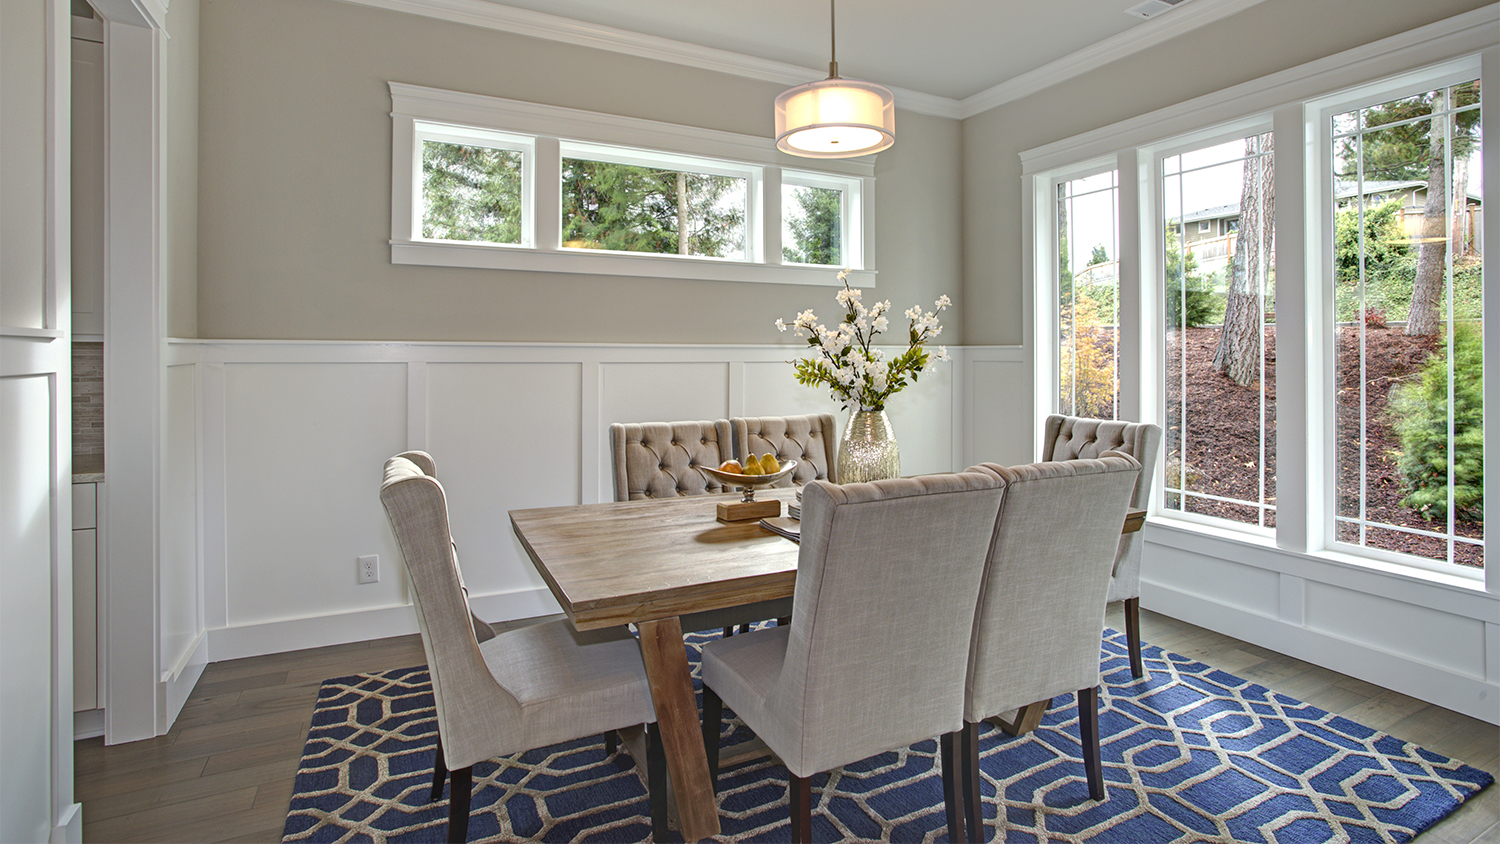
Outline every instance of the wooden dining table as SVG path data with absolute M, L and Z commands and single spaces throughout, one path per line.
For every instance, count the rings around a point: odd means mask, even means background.
M 757 521 L 722 523 L 715 519 L 717 503 L 736 499 L 733 495 L 700 496 L 513 510 L 509 513 L 515 533 L 576 630 L 590 630 L 635 623 L 650 686 L 681 831 L 687 841 L 717 836 L 720 826 L 683 636 L 682 617 L 790 597 L 794 591 L 799 545 L 761 527 Z M 791 501 L 795 493 L 791 488 L 758 491 L 757 499 Z M 1124 532 L 1140 529 L 1143 511 L 1128 515 Z

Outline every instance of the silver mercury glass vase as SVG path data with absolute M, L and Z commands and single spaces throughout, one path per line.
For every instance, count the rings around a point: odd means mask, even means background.
M 843 433 L 837 458 L 837 477 L 840 484 L 866 482 L 900 476 L 899 447 L 885 411 L 858 410 L 852 413 Z

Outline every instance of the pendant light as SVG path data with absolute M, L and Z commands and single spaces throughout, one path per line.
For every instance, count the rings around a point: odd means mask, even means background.
M 830 0 L 830 75 L 827 79 L 791 88 L 780 94 L 775 101 L 776 144 L 779 150 L 798 156 L 814 158 L 844 158 L 876 153 L 894 144 L 894 96 L 889 88 L 875 83 L 839 78 L 834 35 L 834 1 Z

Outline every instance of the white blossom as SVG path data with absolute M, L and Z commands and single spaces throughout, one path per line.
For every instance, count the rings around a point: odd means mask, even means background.
M 775 325 L 778 330 L 779 331 L 784 333 L 787 329 L 787 325 L 782 318 L 777 318 L 775 321 Z

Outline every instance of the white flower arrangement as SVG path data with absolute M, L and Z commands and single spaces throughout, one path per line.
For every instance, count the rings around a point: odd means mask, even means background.
M 909 321 L 908 348 L 901 354 L 888 361 L 883 351 L 875 347 L 874 338 L 888 329 L 891 301 L 876 302 L 867 309 L 862 302 L 862 291 L 849 287 L 847 267 L 837 275 L 844 287 L 835 297 L 846 313 L 836 328 L 830 329 L 819 323 L 812 310 L 804 310 L 789 324 L 779 317 L 774 324 L 783 333 L 790 327 L 798 337 L 806 336 L 808 345 L 817 349 L 816 356 L 793 361 L 798 382 L 807 386 L 828 386 L 832 398 L 847 408 L 856 407 L 864 411 L 883 411 L 886 400 L 939 363 L 951 360 L 945 346 L 939 346 L 937 354 L 930 354 L 923 346 L 943 332 L 937 315 L 952 303 L 946 294 L 935 301 L 936 311 L 924 311 L 919 305 L 904 312 Z

